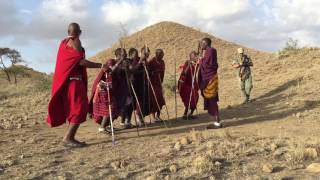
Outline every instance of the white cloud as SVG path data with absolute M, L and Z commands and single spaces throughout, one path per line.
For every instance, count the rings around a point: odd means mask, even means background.
M 283 0 L 281 1 L 273 0 L 174 0 L 103 0 L 98 6 L 96 1 L 90 0 L 42 0 L 38 7 L 29 11 L 30 7 L 27 9 L 23 8 L 17 9 L 14 1 L 10 1 L 0 0 L 0 17 L 7 17 L 5 18 L 0 18 L 0 38 L 6 41 L 8 45 L 15 46 L 21 46 L 23 51 L 37 47 L 50 47 L 50 51 L 44 52 L 46 57 L 51 53 L 53 58 L 56 52 L 55 48 L 61 39 L 66 36 L 67 26 L 69 23 L 74 21 L 79 23 L 83 31 L 82 38 L 84 46 L 88 48 L 88 52 L 94 53 L 109 46 L 118 38 L 120 29 L 120 23 L 123 23 L 130 33 L 134 32 L 152 24 L 162 21 L 173 21 L 197 28 L 210 33 L 221 38 L 255 48 L 265 50 L 274 51 L 284 46 L 286 40 L 290 37 L 299 40 L 302 45 L 320 45 L 320 38 L 318 35 L 320 28 L 320 0 Z M 50 58 L 42 58 L 40 53 L 35 59 L 48 59 Z M 25 53 L 31 56 L 34 53 Z M 55 62 L 52 57 L 50 62 Z
M 284 42 L 287 38 L 291 37 L 295 39 L 298 39 L 301 45 L 306 46 L 304 45 L 311 46 L 320 45 L 320 38 L 317 37 L 317 33 L 319 32 L 320 28 L 320 18 L 319 20 L 320 13 L 319 9 L 320 5 L 320 1 L 316 0 L 310 0 L 306 1 L 300 0 L 285 0 L 279 1 L 273 0 L 271 5 L 269 8 L 272 15 L 269 17 L 273 20 L 269 29 L 273 29 L 273 31 L 269 30 L 266 31 L 277 32 L 271 34 L 274 36 L 282 36 L 283 38 L 282 42 Z
M 101 10 L 103 11 L 105 18 L 105 22 L 108 24 L 112 24 L 119 25 L 119 23 L 123 23 L 125 24 L 132 20 L 139 18 L 142 14 L 141 13 L 142 9 L 136 4 L 132 2 L 128 1 L 119 1 L 121 2 L 113 1 L 108 1 L 102 6 Z
M 31 15 L 32 13 L 32 11 L 27 9 L 21 9 L 20 12 L 24 14 Z
M 320 5 L 320 1 L 316 0 L 311 0 L 307 1 L 301 0 L 285 0 L 281 1 L 271 0 L 260 0 L 256 1 L 250 0 L 229 0 L 228 2 L 221 0 L 178 0 L 174 1 L 170 0 L 145 0 L 139 5 L 137 1 L 123 0 L 118 1 L 106 1 L 102 9 L 105 22 L 113 24 L 125 23 L 131 32 L 136 31 L 137 28 L 141 29 L 148 25 L 167 20 L 174 21 L 198 28 L 230 41 L 234 41 L 254 48 L 273 51 L 281 48 L 289 37 L 299 39 L 302 45 L 316 45 L 320 40 L 314 38 L 315 31 L 320 31 L 320 18 L 319 20 L 320 13 L 319 9 Z
M 60 21 L 81 20 L 87 17 L 88 15 L 88 8 L 89 4 L 88 0 L 71 0 L 73 1 L 67 0 L 46 0 L 42 2 L 40 11 L 40 15 L 47 21 Z

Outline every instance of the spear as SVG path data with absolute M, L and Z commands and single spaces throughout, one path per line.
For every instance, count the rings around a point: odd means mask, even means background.
M 174 44 L 174 88 L 175 86 L 174 90 L 175 94 L 174 92 L 175 100 L 175 118 L 177 121 L 177 91 L 176 93 L 177 88 L 176 75 L 176 49 Z

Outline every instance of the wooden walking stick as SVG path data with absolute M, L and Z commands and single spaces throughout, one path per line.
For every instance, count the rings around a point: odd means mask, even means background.
M 166 103 L 164 105 L 165 107 L 168 119 L 169 121 L 170 117 L 169 119 L 169 114 L 168 109 Z M 160 76 L 158 76 L 160 84 L 161 82 L 162 84 Z
M 109 106 L 108 104 L 109 111 L 110 123 L 111 128 L 112 140 L 113 145 L 115 145 L 115 139 L 114 130 L 113 123 L 112 110 L 111 105 L 110 90 L 110 85 L 108 73 L 106 73 L 106 85 L 108 97 Z
M 133 97 L 130 90 L 130 85 L 132 85 L 130 81 L 129 83 L 130 80 L 129 79 L 128 73 L 126 68 L 125 71 L 127 85 L 129 89 L 129 94 L 132 100 L 131 107 L 132 105 L 132 110 L 134 110 L 133 99 Z M 138 136 L 139 136 L 139 128 L 137 124 L 137 121 L 135 113 L 134 114 L 134 118 L 136 126 L 136 128 Z M 134 92 L 134 89 L 133 90 Z
M 142 117 L 144 120 L 144 115 L 143 115 L 139 101 L 137 95 L 133 86 L 131 82 L 130 81 L 130 86 L 133 92 L 135 99 L 136 99 L 139 110 Z M 147 127 L 146 123 L 144 123 L 145 125 L 145 127 Z
M 176 71 L 176 53 L 175 44 L 174 47 L 174 88 L 175 86 L 174 90 L 175 104 L 175 120 L 177 120 L 177 86 Z

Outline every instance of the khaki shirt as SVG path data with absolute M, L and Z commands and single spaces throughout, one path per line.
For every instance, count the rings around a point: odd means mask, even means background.
M 240 66 L 239 71 L 239 76 L 242 81 L 243 81 L 249 78 L 251 74 L 251 68 L 249 67 L 253 66 L 252 60 L 246 55 L 245 54 L 241 56 L 240 56 L 235 60 L 233 61 L 232 65 L 238 65 Z

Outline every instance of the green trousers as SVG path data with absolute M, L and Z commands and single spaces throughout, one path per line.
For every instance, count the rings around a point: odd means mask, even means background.
M 240 80 L 240 85 L 242 93 L 244 97 L 247 101 L 250 99 L 250 94 L 253 87 L 252 80 L 252 75 L 251 75 L 245 80 Z

